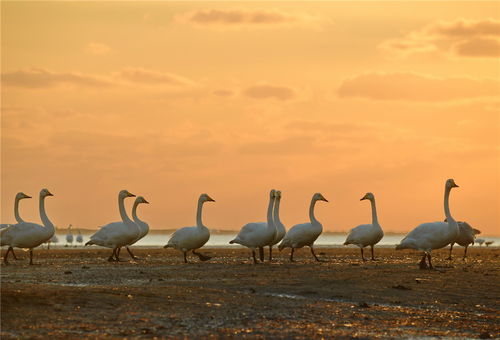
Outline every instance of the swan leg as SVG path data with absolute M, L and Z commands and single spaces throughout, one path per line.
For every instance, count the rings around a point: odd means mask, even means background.
M 434 267 L 432 265 L 431 260 L 431 256 L 429 252 L 427 255 L 427 256 L 429 264 L 429 269 L 434 269 Z
M 12 255 L 13 255 L 14 259 L 14 260 L 18 260 L 12 247 L 10 247 Z
M 322 262 L 316 255 L 314 251 L 313 246 L 310 246 L 310 249 L 312 254 L 316 260 L 318 262 Z
M 137 259 L 138 259 L 131 251 L 128 246 L 126 248 L 132 259 L 136 260 Z
M 252 249 L 252 253 L 254 264 L 257 264 L 257 261 L 255 251 L 256 250 Z
M 465 247 L 463 259 L 465 262 L 466 258 L 466 257 L 468 246 L 467 244 Z
M 259 257 L 262 263 L 263 261 L 264 263 L 264 249 L 263 247 L 259 247 Z
M 184 251 L 183 254 L 184 259 L 184 263 L 188 263 L 187 258 L 187 251 Z
M 8 259 L 8 255 L 11 250 L 12 250 L 12 248 L 10 245 L 9 248 L 7 250 L 6 254 L 4 256 L 4 263 L 5 265 L 9 265 Z
M 420 262 L 419 261 L 419 265 L 420 269 L 428 269 L 428 267 L 426 263 L 426 258 L 427 254 L 424 252 L 423 256 Z
M 363 262 L 364 261 L 366 261 L 366 259 L 364 257 L 364 251 L 363 247 L 360 247 L 361 254 Z
M 201 261 L 207 261 L 211 259 L 213 257 L 209 256 L 196 252 L 193 248 L 192 252 L 193 254 L 198 256 Z
M 271 263 L 272 259 L 272 246 L 269 246 L 269 260 Z
M 30 260 L 29 264 L 32 265 L 33 265 L 33 250 L 31 247 L 29 254 L 30 252 Z
M 118 260 L 115 259 L 116 255 L 116 248 L 113 248 L 113 249 L 112 253 L 108 259 L 108 262 L 114 262 Z
M 451 243 L 449 253 L 449 258 L 448 256 L 447 260 L 452 260 L 452 251 L 454 243 Z
M 371 259 L 372 261 L 376 261 L 375 257 L 374 256 L 374 247 L 373 245 L 369 246 L 371 247 Z
M 294 249 L 292 246 L 291 250 L 292 248 L 290 256 L 290 260 L 291 262 L 295 262 L 295 260 L 293 258 L 294 253 Z

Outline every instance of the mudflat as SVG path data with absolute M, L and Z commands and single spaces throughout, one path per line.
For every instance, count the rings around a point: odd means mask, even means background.
M 307 248 L 296 251 L 295 264 L 288 261 L 289 250 L 273 252 L 276 257 L 272 263 L 252 264 L 249 250 L 242 248 L 207 248 L 200 252 L 214 257 L 208 262 L 200 262 L 196 256 L 189 256 L 190 263 L 185 264 L 180 253 L 171 249 L 153 249 L 135 248 L 134 252 L 140 259 L 132 262 L 124 250 L 121 255 L 125 262 L 107 262 L 110 250 L 94 248 L 35 250 L 35 261 L 38 265 L 28 266 L 27 254 L 16 249 L 19 259 L 1 267 L 1 339 L 22 338 L 195 338 L 354 338 L 445 337 L 490 338 L 500 337 L 500 248 L 470 247 L 467 261 L 462 261 L 463 248 L 455 247 L 453 261 L 446 260 L 447 250 L 433 252 L 434 270 L 419 270 L 417 264 L 421 256 L 415 251 L 396 251 L 392 248 L 376 248 L 377 261 L 361 262 L 358 248 L 318 248 L 315 253 L 326 262 L 315 262 Z

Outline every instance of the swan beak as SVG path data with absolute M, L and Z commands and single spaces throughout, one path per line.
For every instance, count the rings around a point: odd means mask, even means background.
M 360 201 L 365 200 L 368 198 L 365 196 L 361 198 Z
M 217 202 L 209 196 L 207 197 L 207 201 L 213 202 Z
M 48 196 L 54 196 L 52 193 L 48 192 L 47 195 Z
M 460 187 L 458 185 L 454 183 L 453 186 L 454 187 Z
M 151 203 L 149 202 L 145 199 L 144 198 L 144 203 L 149 204 Z
M 26 194 L 24 198 L 32 198 L 32 196 L 27 195 Z
M 323 196 L 323 199 L 322 200 L 326 202 L 330 202 L 325 198 Z
M 137 196 L 129 192 L 127 192 L 127 197 L 135 197 Z

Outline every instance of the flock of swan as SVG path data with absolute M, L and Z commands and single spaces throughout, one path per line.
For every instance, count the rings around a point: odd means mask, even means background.
M 321 261 L 314 252 L 314 243 L 323 231 L 322 224 L 315 218 L 314 209 L 317 201 L 329 202 L 321 193 L 315 193 L 312 197 L 309 208 L 309 222 L 294 225 L 288 231 L 280 220 L 279 213 L 281 197 L 281 190 L 270 190 L 266 222 L 254 222 L 245 224 L 234 239 L 229 242 L 239 244 L 251 250 L 254 263 L 257 263 L 256 253 L 258 249 L 260 261 L 264 262 L 264 249 L 269 246 L 269 261 L 272 261 L 272 248 L 277 244 L 280 251 L 285 248 L 291 248 L 290 261 L 294 261 L 293 257 L 295 249 L 309 247 L 316 261 Z M 475 235 L 480 232 L 465 222 L 458 222 L 452 217 L 449 207 L 449 198 L 451 190 L 458 186 L 453 179 L 448 179 L 445 184 L 444 203 L 445 221 L 420 224 L 404 237 L 396 249 L 415 249 L 423 252 L 423 256 L 419 264 L 421 269 L 433 268 L 431 258 L 431 251 L 450 245 L 450 260 L 452 247 L 456 243 L 465 247 L 464 260 L 469 245 L 474 243 Z M 121 221 L 108 223 L 93 234 L 85 245 L 97 245 L 113 249 L 107 261 L 119 261 L 120 248 L 125 247 L 132 258 L 137 259 L 129 248 L 149 232 L 149 225 L 137 216 L 138 205 L 150 203 L 143 197 L 134 195 L 126 190 L 121 190 L 118 195 L 118 204 Z M 45 198 L 53 195 L 46 189 L 41 189 L 39 197 L 39 210 L 43 225 L 23 221 L 19 214 L 19 201 L 31 197 L 21 192 L 15 196 L 14 211 L 17 224 L 1 225 L 0 234 L 0 246 L 9 246 L 4 258 L 4 263 L 8 264 L 8 258 L 10 251 L 15 259 L 14 248 L 29 249 L 30 264 L 33 264 L 33 248 L 51 240 L 55 235 L 55 228 L 47 216 L 45 209 Z M 204 202 L 216 202 L 208 194 L 201 194 L 198 200 L 196 216 L 196 226 L 185 227 L 178 229 L 163 248 L 170 247 L 182 251 L 185 263 L 190 251 L 202 261 L 206 261 L 212 258 L 196 251 L 207 243 L 210 237 L 210 230 L 202 223 L 202 210 Z M 384 233 L 378 221 L 374 193 L 367 193 L 360 199 L 371 201 L 372 223 L 359 225 L 350 231 L 344 244 L 353 244 L 360 248 L 362 261 L 365 261 L 363 249 L 369 245 L 371 249 L 371 259 L 375 261 L 374 246 L 383 238 Z M 124 200 L 130 197 L 136 197 L 132 210 L 132 220 L 125 211 Z M 67 243 L 73 243 L 71 224 L 68 230 Z M 77 242 L 83 240 L 79 231 Z

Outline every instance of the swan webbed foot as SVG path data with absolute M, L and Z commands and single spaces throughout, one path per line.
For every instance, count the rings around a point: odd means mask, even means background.
M 378 259 L 377 259 L 373 257 L 372 256 L 371 261 L 378 261 Z
M 452 259 L 452 257 L 450 256 L 447 258 L 445 259 L 451 261 Z
M 195 256 L 196 254 L 200 260 L 201 261 L 207 261 L 211 259 L 213 257 L 206 255 L 205 255 L 201 253 L 199 253 L 194 250 L 192 250 L 192 252 Z

